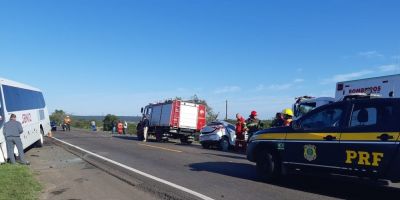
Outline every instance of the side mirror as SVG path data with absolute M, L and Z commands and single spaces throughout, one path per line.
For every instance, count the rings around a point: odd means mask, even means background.
M 142 114 L 144 112 L 144 108 L 142 106 L 141 111 Z

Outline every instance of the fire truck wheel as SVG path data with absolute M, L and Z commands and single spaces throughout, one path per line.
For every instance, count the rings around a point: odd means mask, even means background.
M 180 138 L 181 143 L 184 144 L 192 144 L 192 141 L 189 140 L 188 136 L 184 136 Z
M 163 141 L 162 137 L 162 133 L 156 133 L 156 141 L 158 142 L 162 142 Z

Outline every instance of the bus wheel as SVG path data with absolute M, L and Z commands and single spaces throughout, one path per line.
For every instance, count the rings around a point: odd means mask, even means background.
M 44 132 L 42 128 L 39 130 L 41 130 L 40 139 L 37 141 L 36 141 L 34 146 L 37 148 L 39 148 L 43 147 L 44 141 Z

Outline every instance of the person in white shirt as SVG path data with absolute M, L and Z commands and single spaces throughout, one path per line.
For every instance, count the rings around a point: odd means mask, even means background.
M 124 128 L 123 133 L 124 135 L 128 133 L 128 124 L 125 120 L 124 123 Z

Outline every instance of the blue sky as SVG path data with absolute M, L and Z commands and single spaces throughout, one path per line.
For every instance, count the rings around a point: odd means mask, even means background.
M 224 113 L 224 103 L 226 99 L 230 102 L 229 111 L 231 118 L 237 111 L 246 115 L 252 110 L 257 110 L 262 118 L 268 118 L 293 103 L 294 97 L 302 95 L 334 96 L 335 82 L 345 80 L 399 73 L 400 47 L 400 1 L 355 0 L 305 1 L 186 0 L 107 0 L 69 0 L 47 1 L 43 0 L 25 1 L 0 0 L 0 76 L 32 85 L 41 88 L 44 92 L 50 112 L 57 108 L 79 115 L 100 115 L 110 113 L 121 115 L 138 115 L 141 107 L 148 103 L 177 96 L 188 98 L 195 94 L 206 99 L 216 112 Z

